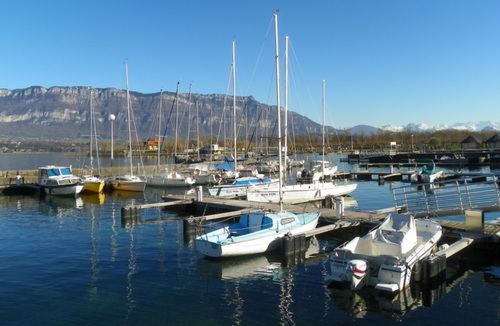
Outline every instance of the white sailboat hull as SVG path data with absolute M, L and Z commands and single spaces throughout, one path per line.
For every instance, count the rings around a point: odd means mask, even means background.
M 282 199 L 284 203 L 291 203 L 304 202 L 322 199 L 323 198 L 329 196 L 337 197 L 347 195 L 356 190 L 358 184 L 335 185 L 332 183 L 314 183 L 312 184 L 305 184 L 285 186 L 282 187 Z M 254 202 L 278 203 L 280 198 L 279 188 L 273 187 L 275 188 L 261 189 L 248 189 L 247 194 L 247 200 Z
M 209 193 L 211 196 L 222 197 L 238 197 L 247 195 L 248 190 L 253 189 L 266 189 L 271 187 L 275 187 L 279 184 L 279 180 L 273 180 L 269 182 L 260 182 L 248 184 L 235 184 L 221 185 L 213 186 L 208 188 Z
M 120 176 L 122 177 L 118 177 L 113 180 L 109 182 L 110 185 L 113 190 L 142 192 L 144 191 L 146 186 L 146 182 L 135 176 Z
M 146 177 L 146 182 L 147 186 L 160 187 L 186 187 L 190 186 L 194 184 L 194 180 L 189 177 L 177 176 L 179 177 L 174 177 L 170 175 L 154 175 Z

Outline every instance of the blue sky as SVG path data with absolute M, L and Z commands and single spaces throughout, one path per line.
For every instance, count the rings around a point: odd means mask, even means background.
M 337 128 L 346 128 L 361 124 L 376 126 L 422 123 L 433 125 L 462 122 L 497 121 L 500 102 L 500 0 L 463 1 L 459 0 L 318 0 L 254 1 L 232 0 L 147 0 L 143 1 L 129 0 L 57 0 L 2 1 L 0 13 L 0 88 L 15 89 L 33 86 L 81 86 L 125 88 L 123 61 L 128 60 L 130 90 L 146 93 L 175 90 L 178 80 L 181 92 L 188 93 L 190 83 L 195 94 L 232 94 L 230 79 L 232 40 L 236 41 L 236 64 L 237 96 L 253 96 L 262 103 L 275 104 L 273 11 L 278 8 L 280 45 L 284 47 L 284 36 L 290 37 L 290 109 L 321 123 L 322 96 L 321 81 L 326 80 L 326 123 Z

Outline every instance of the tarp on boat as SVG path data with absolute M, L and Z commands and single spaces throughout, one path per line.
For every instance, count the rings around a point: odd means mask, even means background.
M 227 170 L 234 170 L 234 166 L 233 164 L 225 163 L 216 163 L 218 164 L 213 164 L 213 165 L 216 169 Z

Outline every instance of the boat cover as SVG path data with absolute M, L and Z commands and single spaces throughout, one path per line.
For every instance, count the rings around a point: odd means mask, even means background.
M 417 235 L 415 222 L 413 216 L 405 214 L 392 214 L 387 218 L 386 218 L 379 228 L 375 231 L 374 244 L 383 254 L 399 256 L 408 252 L 417 244 Z

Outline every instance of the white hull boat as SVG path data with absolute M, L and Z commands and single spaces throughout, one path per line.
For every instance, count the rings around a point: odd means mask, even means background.
M 338 167 L 333 165 L 328 161 L 322 160 L 317 161 L 312 161 L 311 168 L 310 172 L 305 169 L 297 172 L 297 183 L 310 183 L 314 182 L 327 180 L 331 180 L 335 174 L 338 170 Z
M 80 178 L 73 175 L 71 167 L 65 166 L 55 166 L 51 165 L 49 166 L 39 167 L 38 177 L 39 177 L 38 183 L 45 194 L 57 196 L 76 196 L 83 190 L 83 184 Z
M 427 164 L 423 165 L 421 171 L 415 173 L 410 176 L 410 181 L 413 183 L 431 183 L 442 180 L 445 176 L 445 175 L 444 171 L 440 170 L 441 171 L 436 171 L 436 169 L 434 161 L 428 159 L 429 163 L 430 164 Z
M 145 190 L 146 182 L 138 177 L 137 176 L 129 175 L 124 175 L 122 176 L 117 176 L 116 178 L 109 182 L 110 185 L 113 190 L 129 191 L 142 192 Z
M 219 185 L 212 186 L 208 188 L 209 194 L 216 197 L 237 197 L 246 196 L 249 189 L 266 189 L 272 187 L 276 187 L 280 181 L 277 179 L 264 178 L 252 177 L 244 177 L 237 179 L 231 183 Z
M 439 223 L 426 219 L 415 219 L 412 215 L 392 213 L 388 215 L 382 223 L 363 237 L 357 237 L 335 249 L 329 260 L 331 271 L 329 278 L 334 282 L 348 282 L 352 290 L 358 290 L 365 286 L 371 286 L 378 290 L 390 292 L 402 291 L 405 287 L 409 286 L 414 266 L 420 261 L 431 255 L 442 235 L 442 229 Z
M 295 203 L 312 201 L 321 199 L 328 196 L 338 197 L 347 195 L 353 192 L 357 188 L 357 184 L 352 184 L 338 185 L 331 183 L 318 183 L 282 186 L 281 191 L 281 196 L 283 203 Z M 279 188 L 275 187 L 273 188 L 263 189 L 251 188 L 247 190 L 247 201 L 271 203 L 279 203 L 280 197 Z
M 186 177 L 174 171 L 175 172 L 166 172 L 163 174 L 147 176 L 146 179 L 146 185 L 156 187 L 187 187 L 193 185 L 196 181 L 190 177 Z
M 281 247 L 282 239 L 286 234 L 293 235 L 303 233 L 316 228 L 320 213 L 318 212 L 313 213 L 297 214 L 289 212 L 272 213 L 257 212 L 241 215 L 239 222 L 218 229 L 197 237 L 195 241 L 196 249 L 201 253 L 210 257 L 224 257 L 248 255 L 265 253 Z

